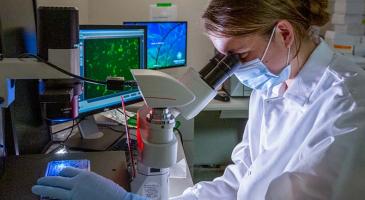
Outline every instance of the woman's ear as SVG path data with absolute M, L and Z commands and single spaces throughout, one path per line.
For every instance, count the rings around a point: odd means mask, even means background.
M 294 41 L 295 34 L 294 29 L 290 22 L 286 20 L 280 20 L 277 24 L 276 37 L 280 38 L 279 39 L 284 45 L 287 48 L 291 47 L 293 45 Z

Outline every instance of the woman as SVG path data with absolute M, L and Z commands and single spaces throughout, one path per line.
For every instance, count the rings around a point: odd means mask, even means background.
M 312 25 L 322 26 L 328 22 L 329 14 L 325 11 L 329 1 L 321 0 L 269 0 L 265 1 L 249 0 L 242 1 L 234 0 L 212 0 L 203 17 L 206 30 L 215 47 L 222 53 L 235 53 L 240 55 L 242 64 L 236 75 L 244 84 L 254 89 L 250 99 L 249 118 L 242 141 L 233 151 L 232 158 L 234 164 L 227 167 L 223 176 L 212 181 L 199 183 L 185 192 L 181 199 L 357 199 L 365 196 L 365 192 L 362 188 L 365 184 L 365 169 L 363 165 L 365 157 L 360 148 L 365 147 L 365 114 L 364 110 L 365 100 L 361 87 L 365 80 L 365 72 L 344 57 L 333 52 L 326 43 L 308 35 Z
M 365 72 L 346 58 L 333 52 L 325 42 L 312 37 L 309 33 L 312 26 L 321 26 L 327 23 L 329 15 L 326 11 L 328 2 L 323 0 L 212 0 L 203 17 L 208 36 L 218 51 L 224 54 L 238 54 L 241 60 L 240 68 L 235 74 L 242 83 L 254 89 L 250 99 L 250 112 L 242 142 L 234 150 L 232 156 L 233 164 L 227 167 L 223 175 L 210 182 L 202 182 L 187 190 L 178 199 L 251 199 L 358 199 L 364 197 L 365 175 L 365 155 L 361 150 L 365 145 L 364 109 L 365 99 L 361 86 L 365 81 Z

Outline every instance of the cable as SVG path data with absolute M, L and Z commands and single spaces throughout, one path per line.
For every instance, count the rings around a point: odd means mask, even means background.
M 124 115 L 126 123 L 125 127 L 125 131 L 127 136 L 128 145 L 128 149 L 131 160 L 132 166 L 132 177 L 134 178 L 136 176 L 136 172 L 134 158 L 131 147 L 131 142 L 130 133 L 129 131 L 127 122 L 128 120 L 126 115 Z M 122 95 L 121 99 L 122 103 L 123 112 L 126 113 L 124 101 L 124 97 Z
M 50 141 L 45 145 L 41 151 L 41 154 L 45 154 L 46 152 L 55 142 L 51 140 L 52 141 Z
M 65 70 L 47 61 L 36 55 L 28 53 L 23 53 L 18 56 L 18 58 L 26 58 L 26 57 L 30 58 L 34 58 L 41 62 L 42 62 L 53 68 L 58 71 L 72 77 L 89 83 L 101 85 L 107 85 L 107 83 L 108 82 L 104 81 L 95 80 L 83 77 L 76 75 Z
M 100 85 L 104 85 L 107 89 L 108 90 L 115 90 L 119 91 L 121 90 L 125 90 L 125 87 L 134 88 L 138 87 L 138 85 L 136 81 L 132 80 L 124 80 L 124 77 L 108 77 L 106 81 L 101 81 L 79 76 L 69 72 L 51 63 L 36 55 L 28 53 L 23 53 L 18 56 L 19 59 L 24 58 L 34 58 L 38 60 L 40 62 L 42 62 L 56 70 L 60 72 L 69 76 L 88 83 Z
M 75 120 L 73 120 L 73 125 L 58 131 L 50 134 L 53 135 L 66 130 L 71 129 L 71 130 L 65 140 L 61 141 L 52 141 L 54 140 L 50 141 L 44 148 L 43 147 L 42 154 L 46 152 L 49 148 L 50 147 L 54 144 L 60 144 L 60 147 L 66 147 L 65 142 L 67 142 L 70 137 L 71 136 L 75 126 L 77 126 L 80 122 L 80 121 L 75 124 Z M 50 152 L 48 153 L 53 153 L 55 150 L 59 148 L 58 146 L 57 148 L 53 150 Z
M 119 133 L 123 133 L 126 131 L 116 129 L 111 126 L 107 125 L 102 125 L 100 124 L 98 125 L 109 129 Z M 120 125 L 122 125 L 121 123 Z
M 64 144 L 57 142 L 53 142 L 52 145 L 55 144 L 59 143 L 59 146 L 58 146 L 49 152 L 47 153 L 49 154 L 53 154 L 59 150 L 63 148 L 67 148 L 66 147 Z
M 66 143 L 72 134 L 73 131 L 75 126 L 75 120 L 73 120 L 73 124 L 71 130 L 68 135 L 64 141 L 62 141 L 63 146 L 65 142 Z
M 180 127 L 181 123 L 181 122 L 176 120 L 175 128 L 179 129 L 178 128 Z
M 76 124 L 65 128 L 57 131 L 55 132 L 50 133 L 53 135 L 55 135 L 56 134 L 64 131 L 72 128 L 78 125 L 80 122 L 77 122 Z
M 124 112 L 118 109 L 116 109 L 117 111 L 118 112 L 122 114 L 123 115 L 127 116 L 128 118 L 128 120 L 125 124 L 132 128 L 136 128 L 137 126 L 137 120 L 136 115 L 128 115 L 127 111 L 124 115 Z
M 120 113 L 124 115 L 124 113 L 127 117 L 131 118 L 133 117 L 127 114 L 129 113 L 125 113 L 117 108 L 116 110 Z
M 182 135 L 181 131 L 177 128 L 174 128 L 174 131 L 175 129 L 178 133 L 180 137 L 180 142 L 181 140 L 182 146 L 184 144 Z

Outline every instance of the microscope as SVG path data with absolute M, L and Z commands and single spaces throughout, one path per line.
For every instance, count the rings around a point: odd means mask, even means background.
M 137 171 L 131 185 L 132 192 L 157 200 L 167 200 L 169 191 L 168 181 L 169 175 L 169 168 L 177 162 L 177 139 L 174 134 L 175 120 L 177 116 L 181 115 L 188 120 L 196 116 L 216 95 L 219 88 L 225 80 L 232 76 L 237 66 L 239 59 L 237 55 L 227 55 L 217 54 L 199 73 L 191 68 L 179 79 L 159 71 L 142 69 L 131 71 L 137 83 L 146 105 L 137 112 L 137 137 L 139 156 L 138 155 Z M 78 11 L 73 8 L 39 8 L 38 29 L 39 50 L 38 54 L 41 59 L 29 58 L 5 58 L 0 60 L 0 175 L 2 174 L 6 155 L 3 109 L 9 107 L 15 99 L 15 88 L 14 79 L 38 79 L 46 82 L 41 98 L 45 112 L 45 116 L 50 119 L 59 118 L 75 119 L 78 115 L 78 96 L 81 92 L 80 80 L 72 76 L 80 74 L 79 69 L 78 28 Z M 50 63 L 60 68 L 56 69 L 49 66 Z
M 176 117 L 181 114 L 184 118 L 188 120 L 193 118 L 202 111 L 207 104 L 215 97 L 219 88 L 234 72 L 237 66 L 239 59 L 237 55 L 227 55 L 217 54 L 199 73 L 191 68 L 179 79 L 159 71 L 141 69 L 132 71 L 135 80 L 136 80 L 146 105 L 137 112 L 137 138 L 139 154 L 137 164 L 137 172 L 135 177 L 131 183 L 131 191 L 154 200 L 168 200 L 169 188 L 168 182 L 169 174 L 169 168 L 177 162 L 177 140 L 174 133 L 175 121 Z
M 80 76 L 80 63 L 78 10 L 73 7 L 39 7 L 37 25 L 38 55 L 22 54 L 17 58 L 0 58 L 0 106 L 1 110 L 0 115 L 0 177 L 4 170 L 4 162 L 6 155 L 5 128 L 4 109 L 8 108 L 15 100 L 15 81 L 21 79 L 34 79 L 39 80 L 39 97 L 42 109 L 42 117 L 49 122 L 54 123 L 64 122 L 76 119 L 79 115 L 79 96 L 82 92 L 82 81 L 105 86 L 109 90 L 124 90 L 124 87 L 133 87 L 135 83 L 131 81 L 124 81 L 124 77 L 108 77 L 107 80 L 94 80 Z
M 8 108 L 15 101 L 15 81 L 18 79 L 38 79 L 40 83 L 43 87 L 40 91 L 40 99 L 45 115 L 44 117 L 48 119 L 75 119 L 78 115 L 78 96 L 82 92 L 80 81 L 66 74 L 79 75 L 78 22 L 78 10 L 70 7 L 39 7 L 38 12 L 38 56 L 32 54 L 33 58 L 28 58 L 32 55 L 25 54 L 19 55 L 19 58 L 2 58 L 0 61 L 0 106 L 1 110 L 0 115 L 0 175 L 5 171 L 4 166 L 6 154 L 4 109 Z M 57 69 L 51 67 L 50 65 L 54 65 Z

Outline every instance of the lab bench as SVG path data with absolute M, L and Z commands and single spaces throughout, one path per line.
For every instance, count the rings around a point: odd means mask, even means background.
M 129 191 L 129 177 L 126 164 L 124 151 L 107 151 L 103 152 L 78 152 L 62 154 L 42 154 L 18 156 L 7 156 L 5 164 L 5 173 L 0 179 L 0 199 L 13 200 L 24 199 L 26 200 L 39 199 L 39 197 L 32 194 L 31 187 L 35 184 L 38 178 L 44 176 L 47 165 L 47 163 L 53 160 L 62 160 L 85 159 L 90 160 L 91 166 L 91 171 L 95 172 L 113 181 Z M 171 197 L 181 194 L 187 187 L 191 187 L 193 184 L 190 172 L 186 163 L 184 151 L 179 139 L 177 161 L 185 162 L 185 169 L 186 175 L 183 179 L 182 177 L 169 179 L 170 188 L 169 195 Z
M 114 152 L 85 152 L 61 154 L 42 154 L 18 156 L 7 156 L 5 164 L 5 173 L 0 179 L 0 199 L 9 200 L 30 199 L 39 200 L 39 196 L 32 194 L 31 187 L 36 183 L 37 179 L 45 175 L 47 163 L 53 160 L 62 160 L 85 159 L 90 160 L 91 170 L 103 176 L 112 180 L 123 187 L 129 189 L 127 168 L 125 161 L 125 153 L 120 151 L 116 151 Z

